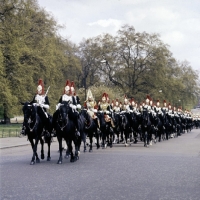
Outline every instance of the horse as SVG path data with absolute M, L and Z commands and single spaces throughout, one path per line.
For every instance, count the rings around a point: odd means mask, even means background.
M 86 145 L 86 138 L 85 127 L 85 123 L 84 110 L 79 111 L 81 112 L 77 112 L 73 113 L 77 116 L 76 117 L 74 120 L 77 120 L 77 124 L 78 130 L 80 133 L 80 138 L 79 136 L 77 141 L 78 143 L 78 151 L 80 154 L 80 148 L 82 140 L 84 143 L 84 153 L 86 148 L 86 147 L 85 143 Z
M 135 113 L 134 111 L 132 112 L 130 112 L 128 116 L 129 117 L 129 121 L 131 129 L 133 133 L 134 141 L 134 142 L 132 143 L 137 144 L 138 140 L 137 137 L 138 139 L 138 134 L 140 133 L 139 126 L 140 119 L 140 115 L 139 113 Z
M 24 120 L 23 126 L 25 127 L 25 133 L 27 136 L 31 144 L 33 152 L 33 155 L 31 160 L 30 165 L 34 165 L 35 164 L 35 160 L 36 158 L 36 163 L 40 163 L 40 160 L 37 153 L 37 147 L 39 140 L 41 144 L 41 159 L 44 159 L 44 141 L 42 137 L 44 136 L 45 137 L 45 141 L 48 145 L 47 161 L 51 161 L 50 152 L 51 136 L 49 135 L 45 135 L 44 126 L 44 124 L 38 114 L 38 110 L 41 109 L 41 108 L 34 104 L 30 104 L 29 102 L 22 103 L 21 101 L 22 106 L 23 104 L 22 112 L 23 110 Z M 34 141 L 35 138 L 35 143 Z
M 117 136 L 117 142 L 119 145 L 120 141 L 119 136 L 121 132 L 120 125 L 120 113 L 116 112 L 112 112 L 111 116 L 114 124 L 115 125 L 114 132 L 115 133 L 114 135 L 113 136 L 113 142 L 114 144 L 116 140 L 115 139 L 115 134 L 116 134 Z M 122 140 L 122 136 L 121 134 L 121 138 Z
M 161 138 L 164 137 L 166 124 L 165 122 L 166 122 L 165 118 L 166 116 L 164 114 L 158 113 L 157 114 L 155 117 L 155 125 L 154 123 L 155 129 L 155 133 L 156 131 L 154 143 L 158 142 L 157 141 L 157 137 L 158 137 L 158 141 L 161 142 Z M 165 127 L 164 125 L 165 123 Z
M 123 135 L 124 133 L 124 142 L 125 146 L 128 146 L 128 143 L 127 142 L 129 137 L 130 129 L 130 125 L 128 117 L 128 113 L 124 112 L 123 111 L 120 115 L 121 123 L 121 130 Z
M 142 111 L 142 122 L 141 126 L 143 135 L 144 143 L 144 147 L 148 147 L 150 139 L 151 127 L 151 123 L 148 111 L 145 109 Z
M 83 110 L 82 113 L 84 117 L 85 121 L 84 131 L 89 138 L 90 145 L 89 145 L 90 147 L 89 152 L 93 151 L 92 150 L 93 137 L 95 136 L 96 140 L 97 149 L 101 148 L 100 147 L 99 141 L 100 137 L 100 131 L 98 127 L 98 118 L 94 119 L 91 117 L 87 111 L 88 110 Z M 86 151 L 86 147 L 85 143 L 87 142 L 84 142 L 84 151 Z
M 60 105 L 59 110 L 58 108 L 58 113 L 55 126 L 57 138 L 59 143 L 59 150 L 60 154 L 57 164 L 62 164 L 62 140 L 64 139 L 66 142 L 68 149 L 66 152 L 65 158 L 68 158 L 70 154 L 71 155 L 70 162 L 74 162 L 78 160 L 79 158 L 79 151 L 78 153 L 79 147 L 79 137 L 81 136 L 76 135 L 76 128 L 74 122 L 74 114 L 72 109 L 70 106 L 69 101 L 63 101 Z M 75 148 L 75 154 L 74 156 L 72 145 L 72 141 L 74 142 Z
M 113 131 L 112 129 L 111 131 L 111 121 L 106 121 L 105 118 L 104 113 L 102 111 L 98 111 L 100 112 L 97 112 L 97 116 L 99 120 L 100 126 L 101 135 L 102 141 L 102 148 L 106 148 L 107 146 L 106 138 L 108 142 L 108 146 L 109 144 L 112 149 L 113 142 L 112 141 L 114 132 Z

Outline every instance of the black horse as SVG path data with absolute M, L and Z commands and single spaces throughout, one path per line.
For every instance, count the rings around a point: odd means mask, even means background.
M 93 137 L 95 137 L 96 141 L 96 145 L 98 150 L 100 147 L 99 141 L 100 137 L 100 130 L 98 126 L 99 126 L 98 122 L 98 118 L 94 119 L 91 117 L 87 111 L 88 110 L 84 110 L 82 111 L 85 121 L 84 131 L 89 138 L 89 143 L 90 143 L 89 145 L 90 149 L 89 147 L 89 152 L 91 152 L 93 147 Z M 86 151 L 86 140 L 84 143 L 84 151 Z
M 166 127 L 170 126 L 169 125 L 169 120 L 166 119 L 166 115 L 165 114 L 157 113 L 157 115 L 155 117 L 155 131 L 156 135 L 155 133 L 155 138 L 154 142 L 156 143 L 157 142 L 157 138 L 158 136 L 158 141 L 161 142 L 161 139 L 164 139 L 164 135 L 166 132 L 165 133 Z M 168 131 L 167 134 L 168 136 Z M 168 137 L 167 138 L 168 140 Z
M 24 102 L 26 103 L 21 103 L 23 106 L 22 110 L 23 110 L 24 119 L 24 123 L 23 125 L 25 128 L 25 133 L 27 136 L 31 144 L 33 152 L 33 155 L 30 163 L 31 165 L 35 164 L 35 160 L 36 158 L 36 163 L 40 163 L 40 160 L 37 153 L 37 147 L 39 140 L 41 144 L 41 159 L 44 159 L 44 141 L 42 137 L 44 136 L 45 137 L 45 141 L 48 145 L 48 148 L 47 161 L 51 161 L 50 152 L 51 137 L 49 134 L 48 137 L 45 133 L 44 128 L 44 124 L 38 114 L 38 110 L 40 109 L 42 109 L 34 104 L 30 104 L 29 102 Z M 35 139 L 35 143 L 34 141 Z
M 113 145 L 113 136 L 114 132 L 111 126 L 111 122 L 110 119 L 108 118 L 106 119 L 109 119 L 109 121 L 106 121 L 105 117 L 105 113 L 104 113 L 100 111 L 98 113 L 97 111 L 97 116 L 99 120 L 100 126 L 101 135 L 100 136 L 102 139 L 102 148 L 106 148 L 108 144 L 109 145 L 110 145 L 111 149 Z
M 121 135 L 120 122 L 120 113 L 114 112 L 113 111 L 111 116 L 115 127 L 114 130 L 113 138 L 113 142 L 114 144 L 117 140 L 118 145 L 120 142 L 120 134 L 121 136 L 121 141 L 123 137 L 122 133 Z M 117 139 L 116 141 L 115 134 L 117 135 Z
M 144 142 L 144 146 L 147 147 L 148 147 L 150 139 L 151 129 L 151 124 L 153 123 L 151 123 L 148 111 L 145 109 L 142 111 L 142 122 L 141 127 L 143 135 Z
M 80 135 L 75 134 L 77 133 L 76 128 L 74 122 L 74 114 L 71 107 L 70 108 L 69 102 L 64 101 L 64 102 L 61 103 L 59 108 L 58 111 L 58 115 L 56 121 L 56 126 L 55 124 L 57 138 L 59 143 L 59 149 L 60 155 L 57 164 L 62 164 L 62 140 L 64 139 L 66 142 L 68 149 L 68 151 L 66 151 L 66 155 L 65 158 L 68 158 L 70 154 L 70 157 L 71 155 L 70 162 L 73 162 L 79 159 L 78 153 L 79 149 L 79 139 Z M 75 156 L 73 152 L 72 142 L 73 140 L 75 147 Z
M 124 137 L 122 138 L 124 138 L 124 142 L 125 146 L 128 146 L 128 140 L 130 132 L 130 125 L 128 117 L 128 113 L 126 112 L 124 112 L 120 114 L 121 128 L 120 128 L 122 133 Z

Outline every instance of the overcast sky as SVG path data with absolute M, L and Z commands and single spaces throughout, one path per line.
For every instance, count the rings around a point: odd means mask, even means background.
M 134 26 L 136 32 L 141 32 L 145 31 L 149 33 L 156 33 L 160 34 L 162 41 L 170 46 L 170 50 L 178 61 L 183 61 L 187 60 L 189 62 L 193 69 L 200 71 L 200 0 L 38 0 L 39 6 L 44 8 L 47 11 L 51 13 L 59 24 L 66 25 L 64 29 L 59 31 L 62 36 L 69 39 L 73 42 L 77 44 L 84 38 L 94 37 L 103 33 L 109 33 L 113 35 L 119 30 L 122 25 L 126 24 Z

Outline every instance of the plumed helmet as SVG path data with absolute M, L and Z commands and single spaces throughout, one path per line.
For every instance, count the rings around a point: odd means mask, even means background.
M 70 91 L 71 84 L 69 80 L 67 80 L 66 83 L 65 87 L 65 91 Z
M 115 106 L 118 106 L 119 104 L 119 100 L 117 98 L 115 101 Z
M 128 101 L 127 95 L 124 95 L 124 102 L 127 103 Z
M 103 93 L 102 98 L 102 100 L 105 100 L 103 101 L 107 100 L 107 94 L 105 93 Z
M 44 94 L 44 87 L 43 80 L 41 79 L 39 79 L 37 88 L 37 92 L 42 91 L 41 94 Z
M 90 89 L 88 89 L 87 95 L 86 99 L 89 100 L 94 100 L 93 95 Z
M 150 100 L 150 96 L 148 94 L 146 97 L 146 102 L 148 103 Z
M 109 97 L 107 93 L 106 94 L 106 99 L 109 100 Z
M 71 91 L 74 92 L 75 92 L 75 85 L 73 81 L 71 81 Z

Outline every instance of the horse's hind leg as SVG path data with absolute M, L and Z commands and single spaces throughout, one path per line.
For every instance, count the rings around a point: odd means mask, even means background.
M 72 141 L 70 141 L 69 143 L 68 141 L 68 146 L 69 152 L 71 155 L 70 162 L 74 162 L 75 160 L 74 154 L 73 154 Z M 76 148 L 76 147 L 75 146 L 75 148 Z
M 40 138 L 41 148 L 41 159 L 44 159 L 45 155 L 44 157 L 44 142 L 42 138 Z
M 48 137 L 47 141 L 48 149 L 47 157 L 47 161 L 50 161 L 51 160 L 50 153 L 50 149 L 51 141 L 51 137 Z
M 93 134 L 92 132 L 89 136 L 90 143 L 90 147 L 89 152 L 93 151 L 92 150 L 92 145 L 93 141 L 92 136 L 93 138 L 92 134 Z
M 101 148 L 100 147 L 99 140 L 100 136 L 98 132 L 97 131 L 96 129 L 95 133 L 95 137 L 97 142 L 96 146 L 97 144 L 97 149 Z

